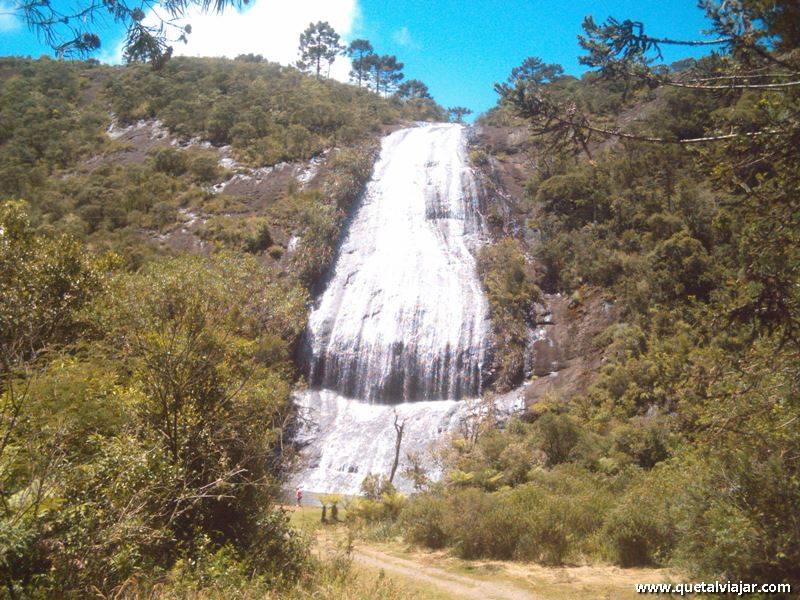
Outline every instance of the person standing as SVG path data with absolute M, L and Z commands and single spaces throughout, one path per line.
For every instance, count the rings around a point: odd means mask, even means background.
M 298 486 L 296 489 L 296 501 L 297 507 L 300 507 L 301 505 L 303 495 L 301 490 Z

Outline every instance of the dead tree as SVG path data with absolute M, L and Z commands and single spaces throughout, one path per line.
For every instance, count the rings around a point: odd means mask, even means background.
M 395 408 L 394 415 L 394 426 L 396 433 L 395 448 L 395 452 L 393 464 L 389 478 L 389 482 L 392 483 L 398 467 L 399 466 L 400 454 L 403 434 L 407 419 L 403 419 L 401 422 Z

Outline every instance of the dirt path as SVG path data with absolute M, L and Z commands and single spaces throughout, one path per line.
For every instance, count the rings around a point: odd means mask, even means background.
M 372 548 L 361 547 L 355 549 L 353 553 L 354 560 L 369 567 L 379 569 L 425 583 L 460 598 L 480 600 L 527 600 L 535 598 L 530 592 L 506 583 L 484 581 L 456 574 L 437 568 L 423 565 L 418 562 L 392 556 Z
M 553 600 L 633 600 L 640 597 L 636 591 L 636 583 L 674 582 L 686 580 L 685 574 L 670 569 L 648 568 L 623 568 L 606 564 L 569 565 L 556 567 L 539 565 L 529 562 L 486 560 L 461 560 L 445 550 L 433 551 L 411 548 L 398 539 L 379 542 L 356 540 L 354 546 L 344 524 L 320 526 L 320 509 L 306 506 L 299 509 L 289 506 L 292 525 L 316 538 L 315 553 L 322 559 L 341 555 L 347 547 L 352 548 L 353 567 L 372 578 L 381 570 L 402 589 L 406 589 L 415 597 L 443 600 L 463 599 L 512 600 L 542 599 Z M 342 509 L 339 518 L 346 519 L 346 509 Z

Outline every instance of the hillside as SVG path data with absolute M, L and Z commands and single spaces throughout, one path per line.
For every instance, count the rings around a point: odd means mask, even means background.
M 384 128 L 403 119 L 422 119 L 442 113 L 434 103 L 389 101 L 365 90 L 327 80 L 316 80 L 291 69 L 245 57 L 240 60 L 176 59 L 159 72 L 144 66 L 116 68 L 87 63 L 67 63 L 6 58 L 0 64 L 0 77 L 4 81 L 2 102 L 3 132 L 0 142 L 0 199 L 25 198 L 36 225 L 47 225 L 53 233 L 66 232 L 104 248 L 123 247 L 126 260 L 135 262 L 139 253 L 156 252 L 162 240 L 167 247 L 197 247 L 201 241 L 242 250 L 265 251 L 272 243 L 270 230 L 284 246 L 273 248 L 273 255 L 285 249 L 289 238 L 303 228 L 277 202 L 293 194 L 304 199 L 299 203 L 319 202 L 311 190 L 323 188 L 321 179 L 305 190 L 287 172 L 309 185 L 319 166 L 336 156 L 341 169 L 347 160 L 358 161 L 358 156 Z M 188 221 L 194 237 L 179 235 Z

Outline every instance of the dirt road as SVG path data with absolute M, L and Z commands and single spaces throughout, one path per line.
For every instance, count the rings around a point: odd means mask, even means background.
M 458 598 L 481 600 L 528 600 L 536 597 L 530 592 L 507 583 L 485 581 L 452 573 L 439 568 L 422 565 L 418 562 L 395 557 L 372 548 L 366 547 L 357 547 L 353 554 L 354 560 L 371 568 L 379 569 L 425 583 L 453 595 Z
M 636 592 L 636 584 L 644 582 L 673 582 L 682 580 L 683 574 L 668 569 L 646 568 L 621 568 L 613 565 L 597 564 L 546 566 L 528 562 L 488 560 L 462 560 L 445 551 L 431 551 L 407 546 L 399 539 L 376 542 L 348 539 L 346 527 L 343 523 L 320 525 L 320 508 L 286 506 L 294 526 L 316 538 L 315 553 L 321 558 L 340 556 L 346 546 L 351 548 L 354 567 L 373 577 L 381 570 L 402 588 L 407 588 L 413 597 L 440 600 L 468 599 L 513 600 L 541 599 L 546 600 L 633 600 L 640 597 Z M 347 509 L 342 509 L 339 519 L 346 520 Z

